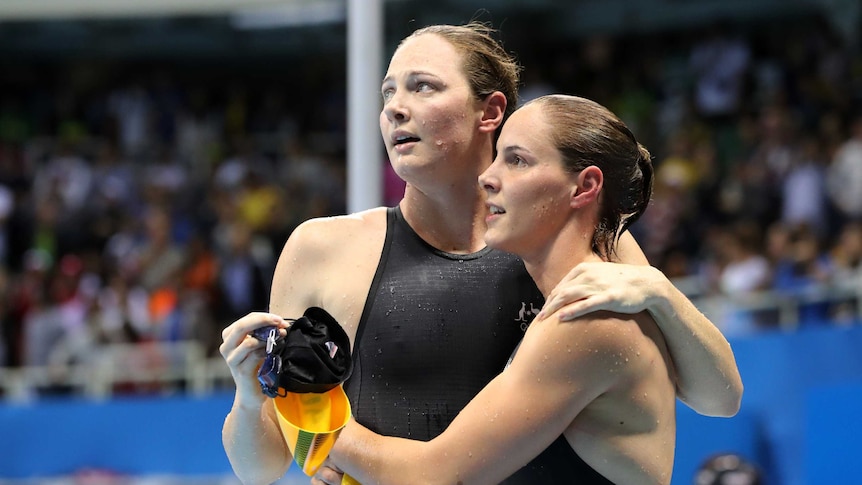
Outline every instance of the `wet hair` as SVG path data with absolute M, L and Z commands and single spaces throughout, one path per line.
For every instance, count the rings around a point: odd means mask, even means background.
M 649 152 L 639 143 L 625 124 L 607 108 L 593 101 L 580 97 L 564 95 L 547 95 L 535 99 L 524 105 L 539 104 L 550 128 L 549 138 L 561 154 L 567 172 L 576 173 L 590 166 L 597 166 L 604 175 L 602 194 L 599 203 L 599 220 L 591 243 L 593 252 L 607 259 L 615 253 L 615 246 L 619 236 L 645 212 L 652 194 L 654 170 Z
M 477 99 L 482 100 L 495 91 L 499 91 L 505 95 L 507 103 L 503 122 L 517 108 L 520 68 L 513 56 L 506 52 L 502 45 L 494 36 L 497 31 L 481 22 L 471 22 L 464 25 L 434 25 L 420 28 L 401 41 L 402 45 L 406 40 L 425 34 L 434 34 L 442 37 L 455 47 L 463 56 L 463 69 L 473 93 Z M 503 123 L 497 130 L 498 134 Z

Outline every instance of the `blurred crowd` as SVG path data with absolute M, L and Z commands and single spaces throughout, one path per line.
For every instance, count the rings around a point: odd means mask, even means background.
M 275 89 L 256 94 L 249 87 L 175 83 L 165 71 L 153 73 L 141 70 L 114 86 L 87 93 L 75 92 L 68 78 L 4 93 L 0 114 L 0 315 L 0 366 L 55 366 L 88 361 L 96 347 L 109 343 L 198 340 L 212 356 L 220 342 L 220 330 L 239 316 L 268 307 L 270 281 L 280 249 L 295 226 L 308 218 L 345 213 L 343 132 L 311 131 L 300 126 L 301 118 Z
M 223 327 L 246 312 L 267 309 L 271 276 L 282 245 L 295 226 L 307 218 L 345 213 L 345 89 L 343 77 L 304 75 L 313 92 L 282 79 L 244 78 L 236 67 L 226 66 L 227 77 L 184 76 L 169 68 L 126 64 L 124 76 L 65 66 L 23 66 L 0 77 L 0 367 L 39 366 L 87 362 L 99 346 L 111 343 L 197 340 L 214 356 Z M 549 92 L 568 92 L 600 101 L 623 118 L 655 158 L 655 191 L 651 207 L 632 230 L 653 264 L 677 280 L 695 281 L 699 295 L 742 295 L 756 291 L 803 292 L 814 287 L 862 287 L 862 61 L 856 44 L 814 19 L 799 26 L 744 28 L 728 25 L 661 35 L 589 38 L 563 43 L 506 43 L 524 63 L 524 100 Z M 859 321 L 854 301 L 814 306 L 806 317 L 829 323 Z M 386 204 L 397 202 L 400 186 L 381 159 L 381 176 L 387 177 Z
M 526 68 L 525 99 L 552 91 L 569 91 L 597 100 L 621 116 L 654 157 L 656 172 L 653 202 L 633 231 L 652 264 L 680 282 L 692 296 L 724 295 L 733 298 L 764 292 L 803 300 L 813 293 L 827 296 L 799 306 L 799 319 L 808 324 L 859 323 L 859 292 L 862 285 L 862 64 L 857 41 L 837 35 L 830 25 L 812 17 L 803 21 L 747 26 L 719 23 L 694 31 L 628 38 L 593 37 L 575 47 L 546 45 L 539 69 Z M 726 333 L 734 335 L 778 327 L 777 311 L 770 314 L 716 321 Z

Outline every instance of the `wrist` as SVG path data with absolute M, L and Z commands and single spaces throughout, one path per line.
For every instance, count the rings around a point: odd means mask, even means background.
M 259 414 L 262 407 L 268 398 L 260 392 L 254 393 L 242 393 L 237 390 L 233 405 L 233 409 L 241 413 L 257 413 Z
M 675 289 L 672 282 L 658 269 L 652 266 L 648 266 L 648 278 L 643 284 L 652 291 L 648 292 L 646 305 L 648 310 L 655 316 L 661 317 L 669 314 L 673 312 L 671 303 L 672 293 Z

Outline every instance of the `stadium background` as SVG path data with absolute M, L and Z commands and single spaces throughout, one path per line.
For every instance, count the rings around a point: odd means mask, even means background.
M 220 442 L 221 423 L 230 405 L 230 379 L 215 351 L 220 329 L 236 315 L 265 307 L 266 286 L 281 244 L 299 220 L 347 211 L 347 7 L 342 1 L 174 2 L 22 1 L 0 1 L 0 297 L 0 484 L 235 483 Z M 862 312 L 858 206 L 841 198 L 862 185 L 859 154 L 844 173 L 835 168 L 851 145 L 862 92 L 858 34 L 860 3 L 852 0 L 709 0 L 443 1 L 383 1 L 383 60 L 402 37 L 420 25 L 484 20 L 499 28 L 505 45 L 524 65 L 523 98 L 550 91 L 570 92 L 598 100 L 620 113 L 656 157 L 658 184 L 653 205 L 634 231 L 655 265 L 661 267 L 717 322 L 733 344 L 746 388 L 741 412 L 732 419 L 704 418 L 680 405 L 674 485 L 692 483 L 699 464 L 714 453 L 738 453 L 762 469 L 765 484 L 862 483 L 856 473 L 862 405 Z M 400 189 L 381 158 L 378 168 L 386 204 L 396 200 Z M 232 273 L 249 278 L 243 288 L 230 284 Z M 308 483 L 294 470 L 284 483 Z

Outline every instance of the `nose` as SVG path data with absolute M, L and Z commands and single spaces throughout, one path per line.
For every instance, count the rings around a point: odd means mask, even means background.
M 479 175 L 478 179 L 480 186 L 488 193 L 493 193 L 499 190 L 499 184 L 500 186 L 499 178 L 495 174 L 495 169 L 496 163 L 492 163 L 488 168 Z
M 389 100 L 384 103 L 383 112 L 389 122 L 396 123 L 402 123 L 409 118 L 409 113 L 404 102 L 403 96 L 399 95 L 397 91 L 391 95 Z

